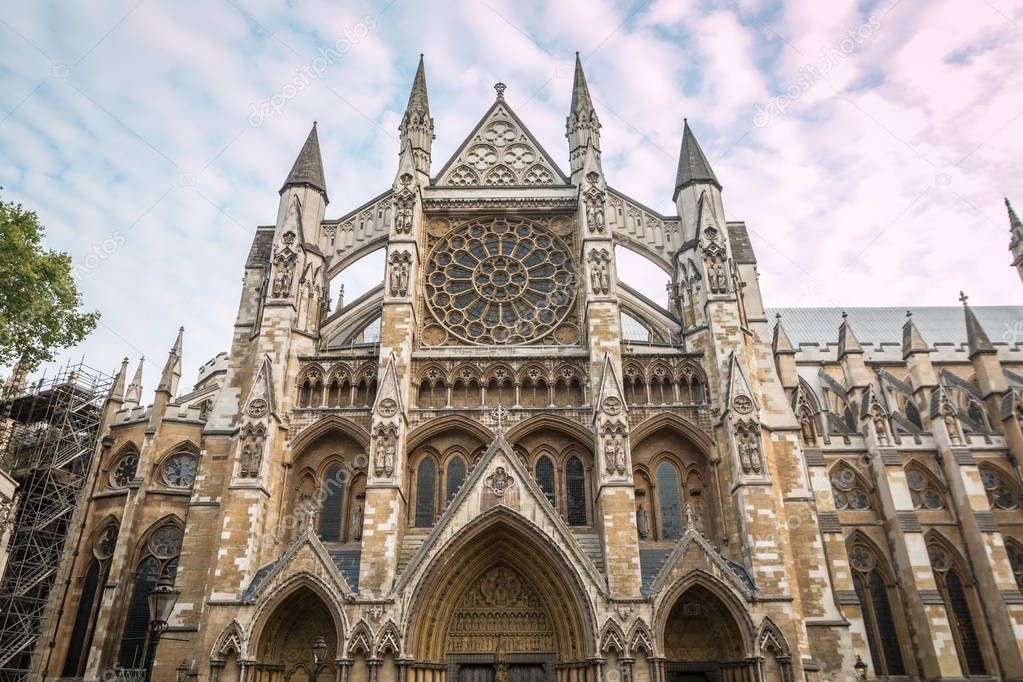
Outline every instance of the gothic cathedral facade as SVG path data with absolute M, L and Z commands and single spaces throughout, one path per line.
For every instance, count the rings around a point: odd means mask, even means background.
M 315 125 L 284 184 L 275 224 L 255 230 L 230 349 L 205 365 L 193 390 L 179 393 L 182 335 L 176 340 L 150 406 L 141 402 L 140 372 L 129 381 L 126 360 L 109 399 L 88 487 L 35 658 L 39 679 L 133 677 L 152 664 L 152 679 L 222 682 L 781 682 L 878 678 L 1023 680 L 1023 508 L 1019 459 L 1023 453 L 1023 354 L 1000 326 L 1023 315 L 1020 307 L 919 309 L 783 310 L 765 309 L 746 225 L 726 219 L 720 184 L 687 122 L 674 191 L 675 215 L 661 215 L 609 186 L 601 161 L 600 124 L 578 59 L 567 128 L 569 174 L 565 174 L 515 114 L 498 83 L 496 99 L 450 160 L 438 170 L 430 157 L 434 131 L 421 60 L 401 125 L 399 160 L 392 187 L 339 219 L 325 217 L 328 198 Z M 659 306 L 620 280 L 616 255 L 619 246 L 642 254 L 670 280 L 668 305 Z M 385 248 L 383 282 L 355 300 L 331 307 L 329 283 L 350 264 Z M 147 598 L 157 583 L 173 584 L 179 598 L 157 645 L 149 637 Z M 1023 225 L 1010 209 L 1016 266 L 1023 267 Z

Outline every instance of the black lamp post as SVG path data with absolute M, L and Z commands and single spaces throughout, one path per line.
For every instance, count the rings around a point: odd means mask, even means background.
M 180 592 L 174 588 L 172 577 L 168 575 L 162 575 L 157 584 L 148 594 L 148 601 L 150 621 L 150 641 L 146 658 L 146 669 L 145 678 L 147 682 L 151 679 L 153 665 L 161 631 L 166 627 Z
M 857 680 L 864 682 L 867 678 L 867 664 L 862 659 L 860 655 L 858 655 L 854 666 Z
M 327 644 L 323 635 L 319 635 L 312 647 L 313 663 L 311 678 L 311 682 L 317 682 L 318 675 L 325 666 L 324 658 L 327 648 Z

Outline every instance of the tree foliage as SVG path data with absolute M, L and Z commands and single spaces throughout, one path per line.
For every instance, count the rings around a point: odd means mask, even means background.
M 0 365 L 7 365 L 20 360 L 24 369 L 33 369 L 40 363 L 53 359 L 55 351 L 77 344 L 94 329 L 99 318 L 99 312 L 83 312 L 81 295 L 73 278 L 71 257 L 66 253 L 46 249 L 41 242 L 46 229 L 40 225 L 36 213 L 17 204 L 0 200 Z

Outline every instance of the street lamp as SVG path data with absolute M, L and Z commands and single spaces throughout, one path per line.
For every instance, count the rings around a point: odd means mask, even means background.
M 860 655 L 858 655 L 855 663 L 854 668 L 856 672 L 857 680 L 864 682 L 867 678 L 867 670 L 868 666 L 862 659 Z
M 166 627 L 180 592 L 174 588 L 173 579 L 167 574 L 161 576 L 157 584 L 147 595 L 150 620 L 150 641 L 146 658 L 146 673 L 145 678 L 147 682 L 151 679 L 152 669 L 161 631 Z
M 320 671 L 325 667 L 324 658 L 327 648 L 327 644 L 323 635 L 319 635 L 312 647 L 313 663 L 313 667 L 311 677 L 311 682 L 316 682 Z
M 186 660 L 182 659 L 181 663 L 179 665 L 176 669 L 176 682 L 186 682 L 189 672 L 189 667 Z

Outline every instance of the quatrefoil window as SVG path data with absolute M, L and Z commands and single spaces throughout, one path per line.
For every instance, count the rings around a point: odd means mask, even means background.
M 576 274 L 569 250 L 563 241 L 541 225 L 522 218 L 500 217 L 472 220 L 451 231 L 438 241 L 429 255 L 426 271 L 426 291 L 428 304 L 435 317 L 453 334 L 466 341 L 479 344 L 516 344 L 540 339 L 553 331 L 567 316 L 575 299 Z

